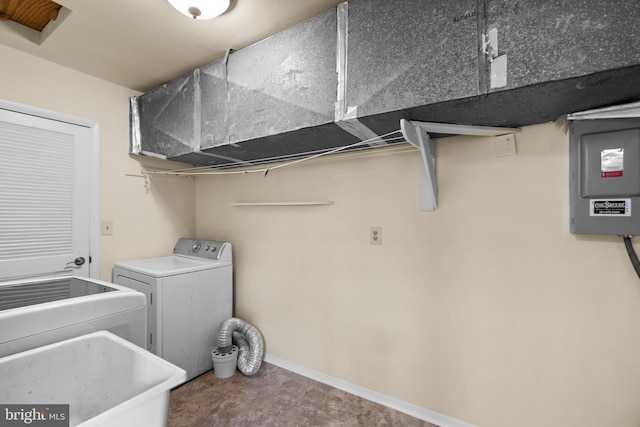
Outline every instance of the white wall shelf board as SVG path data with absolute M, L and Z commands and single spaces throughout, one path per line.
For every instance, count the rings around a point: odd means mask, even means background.
M 313 206 L 332 205 L 335 203 L 332 201 L 302 201 L 298 202 L 242 202 L 232 203 L 231 206 L 240 207 L 280 206 Z

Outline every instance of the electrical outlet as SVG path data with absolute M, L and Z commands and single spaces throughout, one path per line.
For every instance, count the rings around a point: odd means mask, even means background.
M 373 245 L 382 245 L 382 236 L 381 234 L 382 228 L 378 226 L 379 227 L 371 227 L 370 230 L 370 244 Z
M 113 222 L 111 221 L 102 221 L 101 226 L 101 235 L 112 235 L 113 233 Z

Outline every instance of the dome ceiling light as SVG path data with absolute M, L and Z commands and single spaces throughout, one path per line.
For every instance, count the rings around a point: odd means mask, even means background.
M 222 14 L 227 11 L 230 5 L 230 0 L 167 0 L 171 5 L 181 13 L 194 19 L 205 20 L 214 18 Z

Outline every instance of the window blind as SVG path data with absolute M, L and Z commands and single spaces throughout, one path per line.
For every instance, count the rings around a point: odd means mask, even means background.
M 73 175 L 74 141 L 72 135 L 0 121 L 0 260 L 16 260 L 60 255 L 72 252 L 73 222 Z

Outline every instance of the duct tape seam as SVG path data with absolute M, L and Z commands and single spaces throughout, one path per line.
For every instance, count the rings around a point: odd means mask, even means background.
M 137 97 L 133 96 L 130 99 L 130 118 L 131 122 L 130 137 L 130 154 L 137 155 L 141 153 L 141 132 L 140 123 L 139 108 L 138 104 Z
M 344 2 L 337 6 L 337 45 L 336 72 L 338 80 L 337 85 L 337 100 L 335 104 L 335 117 L 336 121 L 342 120 L 346 110 L 346 94 L 347 62 L 348 30 L 348 2 Z
M 338 5 L 337 10 L 337 46 L 336 69 L 338 78 L 337 87 L 337 100 L 335 104 L 335 122 L 339 127 L 363 141 L 369 141 L 368 146 L 383 146 L 388 144 L 382 138 L 357 119 L 357 106 L 346 107 L 347 76 L 348 46 L 348 11 L 349 3 L 345 2 Z
M 341 120 L 336 122 L 337 125 L 344 130 L 360 139 L 362 141 L 369 141 L 367 145 L 372 146 L 384 146 L 388 144 L 378 135 L 370 129 L 365 125 L 355 118 L 351 118 L 353 119 Z
M 229 129 L 231 97 L 230 92 L 229 77 L 229 73 L 228 66 L 229 58 L 234 49 L 228 48 L 225 53 L 223 61 L 224 77 L 227 100 L 225 111 L 224 123 L 227 128 L 226 135 L 227 143 L 230 144 L 231 142 L 230 137 L 230 133 Z
M 194 129 L 193 150 L 196 152 L 200 151 L 201 145 L 201 136 L 202 128 L 201 130 L 202 114 L 202 106 L 200 86 L 200 69 L 198 68 L 193 71 L 194 89 L 194 118 L 193 125 Z

